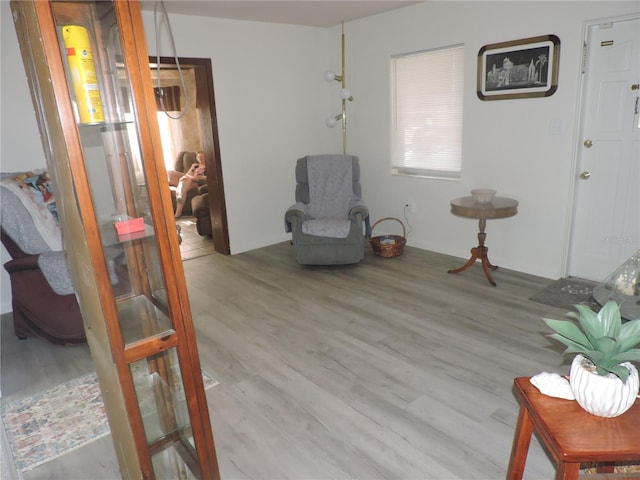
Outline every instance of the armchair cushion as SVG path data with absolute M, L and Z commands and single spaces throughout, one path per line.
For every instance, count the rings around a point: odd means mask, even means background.
M 352 186 L 352 162 L 345 156 L 322 155 L 307 157 L 307 166 L 309 190 L 309 210 L 313 219 L 346 219 L 348 214 L 348 207 L 355 198 Z
M 304 221 L 302 225 L 302 230 L 304 234 L 324 237 L 341 238 L 346 238 L 350 232 L 351 224 L 351 220 L 344 220 L 333 218 L 322 218 L 318 219 L 312 219 Z
M 307 165 L 307 161 L 300 161 L 309 157 L 304 157 L 304 159 L 300 159 L 296 164 L 295 172 L 296 180 L 296 186 L 295 197 L 296 201 L 308 204 L 310 202 L 309 189 L 309 179 Z M 354 193 L 357 198 L 361 198 L 362 196 L 360 180 L 360 167 L 358 157 L 352 156 L 346 156 L 351 158 L 351 168 L 352 188 Z
M 181 151 L 178 155 L 176 161 L 174 165 L 174 170 L 181 172 L 187 172 L 193 163 L 197 162 L 196 156 L 196 152 L 186 151 Z

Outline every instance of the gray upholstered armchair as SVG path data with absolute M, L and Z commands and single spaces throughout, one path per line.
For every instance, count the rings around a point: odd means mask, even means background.
M 369 214 L 366 206 L 361 199 L 359 158 L 349 155 L 317 155 L 303 157 L 297 161 L 295 172 L 296 180 L 295 203 L 285 212 L 285 230 L 292 233 L 294 258 L 298 263 L 306 265 L 326 265 L 359 263 L 364 257 L 364 236 L 370 236 Z

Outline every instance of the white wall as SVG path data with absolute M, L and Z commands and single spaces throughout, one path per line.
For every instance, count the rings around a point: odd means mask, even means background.
M 639 2 L 539 2 L 471 2 L 428 2 L 346 24 L 348 85 L 355 98 L 349 109 L 349 151 L 359 155 L 362 163 L 363 193 L 374 219 L 390 216 L 402 218 L 404 201 L 413 200 L 417 205 L 417 212 L 408 216 L 413 228 L 408 240 L 409 245 L 466 258 L 476 242 L 477 221 L 453 216 L 448 209 L 451 198 L 468 195 L 471 188 L 486 187 L 497 189 L 499 195 L 516 198 L 520 203 L 517 217 L 487 222 L 487 244 L 491 261 L 497 265 L 550 278 L 561 277 L 569 226 L 577 124 L 578 93 L 584 22 L 639 11 Z M 390 176 L 390 85 L 389 60 L 392 55 L 459 44 L 465 44 L 465 88 L 462 179 L 458 182 Z M 482 45 L 554 33 L 561 41 L 558 91 L 550 97 L 533 99 L 482 101 L 476 95 L 477 54 Z M 555 136 L 550 133 L 550 122 L 563 122 L 564 134 Z M 330 38 L 339 38 L 339 28 L 335 28 Z
M 287 238 L 284 231 L 284 212 L 294 201 L 294 167 L 296 159 L 307 154 L 327 151 L 330 147 L 330 133 L 324 123 L 329 107 L 329 85 L 322 79 L 327 60 L 327 30 L 318 28 L 174 15 L 170 17 L 178 56 L 212 58 L 212 63 L 221 156 L 232 254 L 283 241 Z M 152 12 L 143 12 L 148 46 L 151 55 L 156 55 L 154 23 Z M 160 54 L 171 57 L 173 53 L 167 41 L 160 41 Z
M 374 220 L 387 216 L 401 217 L 404 200 L 415 200 L 419 210 L 409 218 L 413 227 L 408 244 L 466 258 L 478 232 L 475 222 L 450 215 L 449 200 L 479 186 L 489 186 L 520 201 L 520 213 L 514 218 L 488 222 L 487 241 L 492 261 L 498 265 L 551 278 L 561 276 L 569 215 L 579 69 L 583 21 L 640 11 L 638 2 L 428 2 L 346 24 L 347 80 L 356 100 L 349 105 L 349 152 L 361 156 L 364 194 Z M 179 56 L 212 58 L 212 62 L 232 254 L 286 240 L 283 225 L 283 212 L 293 201 L 293 166 L 298 156 L 325 151 L 341 152 L 341 130 L 327 130 L 323 119 L 339 112 L 338 85 L 325 82 L 322 75 L 326 67 L 340 71 L 340 30 L 270 24 L 174 15 L 170 17 Z M 394 54 L 460 43 L 466 43 L 466 75 L 463 176 L 459 182 L 393 177 L 389 174 L 389 57 Z M 475 95 L 476 58 L 478 49 L 485 44 L 552 33 L 561 38 L 559 90 L 550 98 L 481 102 Z M 0 4 L 1 27 L 1 95 L 0 170 L 13 171 L 46 166 L 8 3 L 3 0 Z M 8 275 L 0 273 L 0 311 L 11 311 Z M 156 54 L 152 13 L 144 13 L 149 54 Z M 564 121 L 564 135 L 549 135 L 551 121 Z M 160 47 L 161 55 L 173 55 L 165 38 Z M 2 248 L 2 262 L 9 258 Z
M 9 1 L 0 1 L 0 66 L 0 144 L 0 170 L 4 172 L 23 171 L 35 168 L 44 168 L 46 164 L 25 73 L 9 6 Z M 0 279 L 0 313 L 11 312 L 11 291 L 9 278 L 5 270 L 1 268 Z M 3 264 L 11 258 L 2 246 L 0 258 Z

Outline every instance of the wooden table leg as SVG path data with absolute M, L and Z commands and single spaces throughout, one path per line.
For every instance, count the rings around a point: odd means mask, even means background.
M 456 269 L 454 269 L 448 270 L 448 273 L 458 273 L 463 271 L 467 269 L 475 263 L 477 259 L 481 258 L 480 253 L 480 247 L 475 247 L 471 249 L 471 256 L 469 260 L 463 266 Z
M 462 266 L 456 269 L 448 270 L 448 273 L 459 273 L 469 268 L 475 263 L 478 258 L 481 261 L 482 267 L 486 277 L 492 286 L 497 286 L 491 275 L 489 270 L 495 270 L 499 268 L 491 264 L 488 258 L 488 248 L 484 246 L 486 235 L 485 231 L 486 225 L 486 219 L 483 218 L 479 220 L 478 247 L 471 248 L 471 258 Z
M 521 480 L 523 476 L 524 470 L 534 426 L 528 411 L 524 405 L 520 406 L 518 419 L 513 442 L 510 460 L 506 476 L 507 480 Z

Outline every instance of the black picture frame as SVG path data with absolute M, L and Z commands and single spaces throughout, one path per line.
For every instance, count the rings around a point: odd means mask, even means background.
M 555 35 L 546 35 L 492 44 L 483 46 L 478 53 L 477 92 L 479 99 L 484 101 L 493 100 L 547 97 L 553 95 L 558 87 L 558 73 L 560 49 L 560 39 Z

